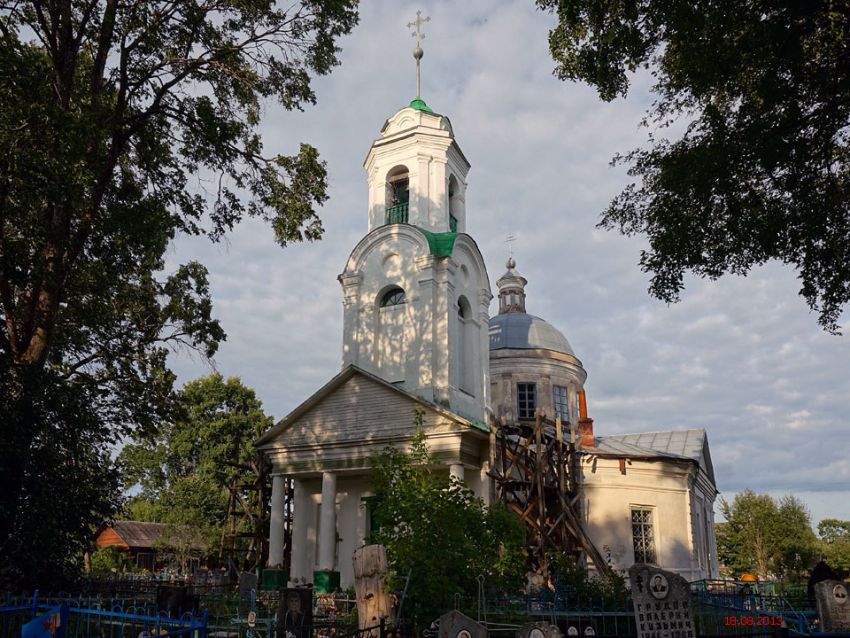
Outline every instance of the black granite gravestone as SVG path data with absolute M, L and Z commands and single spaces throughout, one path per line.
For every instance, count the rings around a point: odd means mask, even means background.
M 238 611 L 239 618 L 245 618 L 252 607 L 252 590 L 256 596 L 258 578 L 256 574 L 249 572 L 241 572 L 239 576 L 238 591 L 239 596 Z
M 300 588 L 288 588 L 280 590 L 280 599 L 277 618 L 278 622 L 277 638 L 305 638 L 310 636 L 313 620 L 312 613 L 313 609 L 312 605 L 313 591 L 312 587 L 302 587 Z

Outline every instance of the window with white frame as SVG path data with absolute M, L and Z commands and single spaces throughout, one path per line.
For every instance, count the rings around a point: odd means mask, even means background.
M 568 392 L 568 387 L 555 385 L 553 388 L 553 402 L 556 415 L 560 416 L 562 421 L 570 421 L 569 409 Z
M 634 554 L 636 563 L 656 563 L 656 556 L 654 538 L 653 513 L 651 508 L 639 508 L 633 507 L 631 510 L 631 518 Z

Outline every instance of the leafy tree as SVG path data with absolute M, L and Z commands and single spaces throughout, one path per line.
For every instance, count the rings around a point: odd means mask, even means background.
M 753 572 L 765 579 L 773 573 L 775 559 L 777 552 L 777 544 L 780 533 L 778 514 L 776 504 L 770 496 L 765 494 L 756 494 L 749 489 L 736 495 L 731 504 L 721 497 L 721 512 L 726 520 L 726 524 L 717 540 L 719 558 L 738 575 L 744 572 Z
M 454 479 L 450 482 L 448 473 L 434 471 L 434 460 L 428 450 L 422 430 L 417 428 L 409 454 L 389 447 L 374 457 L 374 482 L 376 499 L 372 511 L 374 528 L 371 534 L 371 542 L 384 544 L 394 571 L 393 586 L 400 591 L 406 577 L 411 574 L 403 613 L 418 622 L 429 622 L 442 610 L 452 604 L 455 593 L 471 594 L 477 591 L 477 576 L 483 574 L 489 587 L 514 592 L 522 585 L 526 563 L 523 551 L 523 531 L 516 516 L 497 506 L 489 508 L 464 485 Z
M 796 581 L 806 575 L 806 570 L 814 563 L 818 553 L 817 539 L 811 525 L 810 515 L 804 503 L 792 495 L 786 495 L 779 500 L 777 512 L 779 526 L 781 530 L 778 545 L 777 567 L 780 573 Z
M 3 559 L 0 563 L 0 584 L 13 583 L 19 587 L 28 589 L 47 584 L 54 589 L 70 588 L 83 569 L 83 554 L 88 548 L 95 526 L 108 518 L 121 504 L 121 490 L 110 459 L 109 438 L 98 426 L 100 416 L 95 410 L 96 403 L 85 389 L 64 383 L 53 374 L 43 375 L 34 409 L 45 424 L 33 438 L 27 454 L 30 462 L 21 468 L 21 481 L 27 485 L 26 498 L 20 505 L 16 520 L 16 528 L 22 531 L 9 537 L 2 546 Z
M 63 412 L 63 419 L 74 432 L 85 426 L 97 445 L 89 454 L 102 455 L 124 435 L 151 429 L 172 415 L 174 378 L 165 361 L 169 348 L 186 347 L 211 357 L 225 333 L 212 316 L 206 269 L 194 261 L 163 274 L 165 249 L 177 235 L 204 235 L 217 242 L 245 215 L 267 219 L 279 244 L 320 238 L 323 229 L 314 209 L 326 199 L 326 168 L 315 149 L 303 144 L 294 156 L 266 157 L 257 130 L 264 100 L 275 99 L 286 109 L 298 109 L 316 100 L 310 85 L 312 75 L 328 73 L 337 62 L 336 38 L 350 31 L 357 21 L 356 0 L 301 0 L 281 6 L 261 0 L 118 2 L 114 0 L 27 0 L 0 3 L 0 246 L 0 482 L 0 565 L 6 564 L 34 531 L 26 514 L 37 488 L 31 481 L 37 440 L 57 432 L 45 405 L 58 385 L 87 398 L 94 421 Z M 78 487 L 49 474 L 58 468 L 45 464 L 41 477 L 55 488 L 55 497 Z M 106 463 L 99 478 L 105 486 L 115 479 L 114 470 Z M 102 513 L 82 507 L 93 524 Z
M 850 521 L 835 519 L 824 519 L 818 525 L 818 534 L 820 538 L 820 549 L 827 563 L 836 570 L 850 571 Z
M 231 484 L 244 485 L 255 478 L 263 461 L 253 448 L 253 441 L 272 426 L 272 418 L 265 415 L 254 391 L 244 386 L 237 377 L 225 379 L 219 373 L 188 382 L 178 396 L 179 418 L 161 425 L 155 438 L 139 436 L 135 442 L 125 446 L 119 455 L 125 484 L 139 486 L 140 491 L 128 504 L 127 513 L 137 520 L 150 520 L 167 523 L 172 531 L 168 538 L 180 536 L 176 531 L 189 529 L 201 531 L 203 543 L 191 534 L 182 534 L 192 542 L 187 547 L 175 541 L 164 542 L 178 561 L 184 563 L 191 552 L 203 546 L 207 553 L 217 549 L 227 513 Z M 238 495 L 248 509 L 259 511 L 260 506 L 246 490 L 240 488 Z
M 557 78 L 584 81 L 596 87 L 601 98 L 607 101 L 628 94 L 629 74 L 646 67 L 654 77 L 655 100 L 643 123 L 661 132 L 649 134 L 650 147 L 616 157 L 614 163 L 629 165 L 630 175 L 639 179 L 615 198 L 602 217 L 601 226 L 647 237 L 650 246 L 639 259 L 644 271 L 652 273 L 650 293 L 667 302 L 678 301 L 686 272 L 715 279 L 726 273 L 746 274 L 752 267 L 775 259 L 794 266 L 802 283 L 800 291 L 827 331 L 837 331 L 841 311 L 850 299 L 850 67 L 850 5 L 844 0 L 759 0 L 730 4 L 699 0 L 684 2 L 668 0 L 535 0 L 540 9 L 558 14 L 558 23 L 548 36 Z M 684 125 L 682 137 L 671 141 L 662 134 L 673 125 Z
M 814 562 L 817 550 L 816 539 L 812 530 L 808 511 L 799 499 L 789 495 L 782 498 L 778 503 L 771 496 L 747 490 L 736 495 L 732 503 L 720 498 L 721 510 L 726 522 L 718 528 L 718 552 L 720 560 L 738 577 L 745 572 L 755 573 L 762 578 L 788 576 L 795 579 Z
M 175 566 L 183 573 L 188 573 L 191 559 L 201 559 L 208 550 L 204 536 L 198 528 L 191 525 L 170 523 L 165 526 L 162 534 L 157 540 L 155 545 L 159 559 L 170 563 Z

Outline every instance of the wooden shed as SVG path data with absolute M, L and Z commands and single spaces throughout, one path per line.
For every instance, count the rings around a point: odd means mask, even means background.
M 155 564 L 156 545 L 166 526 L 161 523 L 136 521 L 116 521 L 111 524 L 101 526 L 95 537 L 95 542 L 98 547 L 117 547 L 130 555 L 137 567 L 143 568 L 153 571 Z

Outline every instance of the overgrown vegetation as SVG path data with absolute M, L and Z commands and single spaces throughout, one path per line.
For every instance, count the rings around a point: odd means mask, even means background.
M 166 533 L 161 540 L 160 551 L 180 565 L 185 565 L 190 558 L 218 551 L 229 500 L 229 487 L 234 480 L 240 485 L 250 484 L 254 480 L 260 459 L 253 447 L 253 441 L 272 427 L 272 419 L 263 412 L 261 403 L 253 390 L 244 386 L 237 377 L 225 379 L 218 373 L 187 383 L 177 396 L 178 419 L 162 424 L 154 437 L 137 436 L 134 442 L 125 446 L 118 457 L 126 486 L 139 486 L 140 490 L 128 503 L 125 513 L 129 519 L 167 523 Z M 253 494 L 240 490 L 239 495 L 247 508 L 258 508 Z
M 811 527 L 810 516 L 804 504 L 794 496 L 789 495 L 777 500 L 766 494 L 758 494 L 747 490 L 737 494 L 731 504 L 721 497 L 721 510 L 726 522 L 718 526 L 717 539 L 719 560 L 732 572 L 727 575 L 737 577 L 746 572 L 753 573 L 763 579 L 778 579 L 797 581 L 805 577 L 807 571 L 815 562 L 819 553 L 818 541 Z
M 440 467 L 429 451 L 421 428 L 422 414 L 416 413 L 417 430 L 408 453 L 389 447 L 373 458 L 375 495 L 372 513 L 373 526 L 370 542 L 385 544 L 392 569 L 392 588 L 400 592 L 409 574 L 409 582 L 403 611 L 405 616 L 426 627 L 440 612 L 452 607 L 455 593 L 467 595 L 477 592 L 479 574 L 485 578 L 488 588 L 517 593 L 524 583 L 526 560 L 523 550 L 523 530 L 516 516 L 497 505 L 488 508 L 462 483 L 451 480 L 444 467 Z
M 553 571 L 554 585 L 570 590 L 574 597 L 567 603 L 574 608 L 580 609 L 629 610 L 631 603 L 630 593 L 626 587 L 626 582 L 623 576 L 614 572 L 607 577 L 591 576 L 587 569 L 575 565 L 562 554 L 552 554 L 550 558 L 550 565 Z

